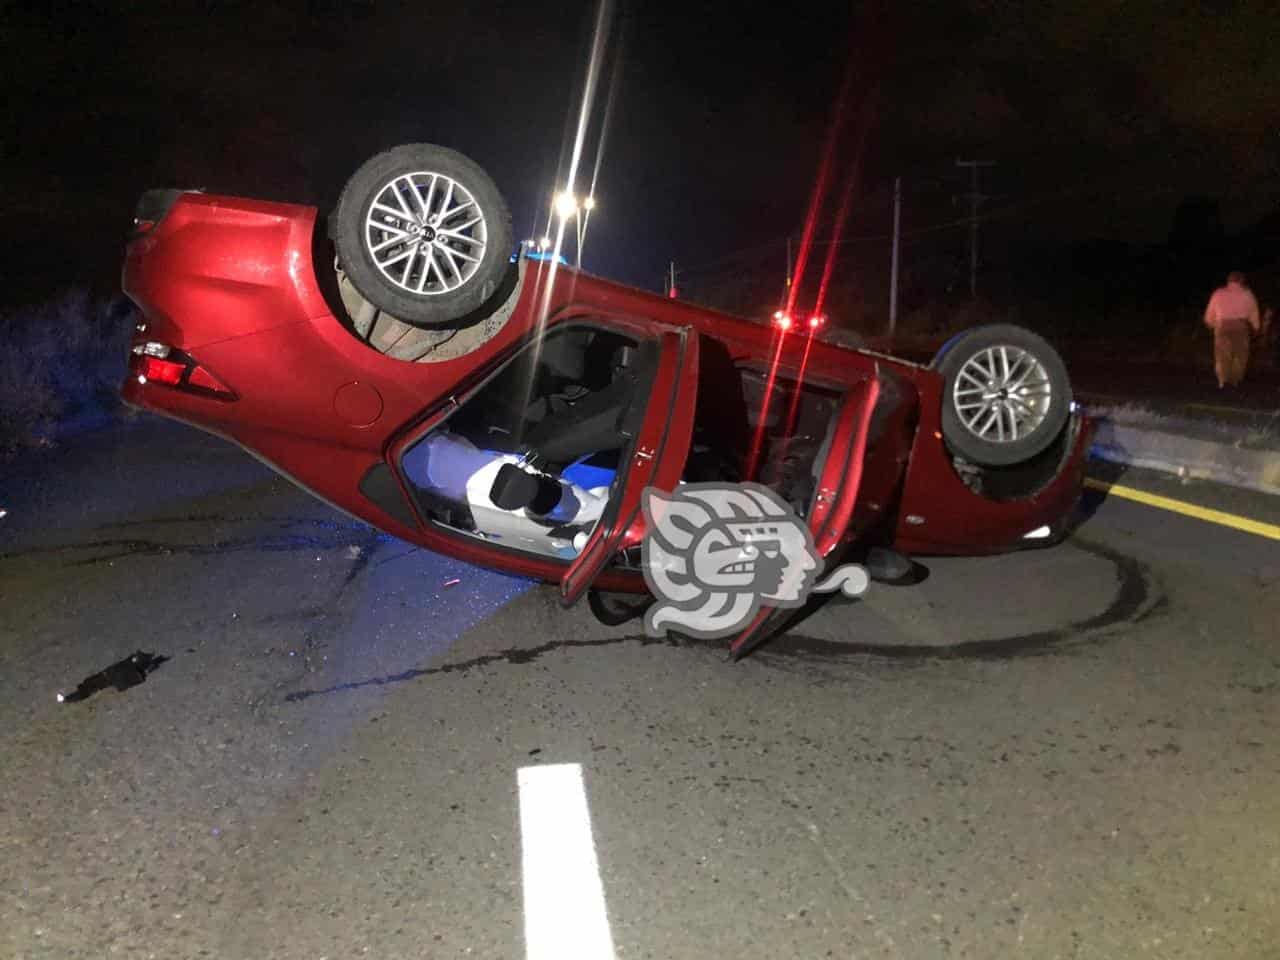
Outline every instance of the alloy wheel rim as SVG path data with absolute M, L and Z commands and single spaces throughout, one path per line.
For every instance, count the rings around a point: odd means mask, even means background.
M 960 422 L 969 433 L 987 442 L 1010 443 L 1020 440 L 1034 432 L 1047 418 L 1053 398 L 1052 382 L 1044 365 L 1029 351 L 1016 346 L 996 345 L 980 350 L 968 359 L 960 369 L 953 388 L 953 403 Z
M 434 296 L 454 292 L 472 279 L 481 265 L 488 242 L 486 216 L 473 194 L 456 179 L 437 172 L 422 171 L 397 175 L 377 191 L 365 217 L 364 243 L 367 252 L 378 271 L 398 288 L 416 296 Z

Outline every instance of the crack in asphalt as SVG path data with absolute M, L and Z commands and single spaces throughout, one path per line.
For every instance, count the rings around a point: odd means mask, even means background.
M 1113 564 L 1120 584 L 1107 608 L 1086 619 L 1060 627 L 1002 638 L 960 642 L 945 647 L 832 641 L 788 632 L 774 637 L 751 658 L 767 666 L 805 657 L 810 662 L 826 662 L 860 656 L 914 662 L 950 660 L 1003 660 L 1018 657 L 1046 655 L 1101 642 L 1115 625 L 1136 623 L 1167 609 L 1167 599 L 1148 566 L 1098 542 L 1072 539 L 1074 545 Z M 320 689 L 296 691 L 284 696 L 286 702 L 300 702 L 314 697 L 370 687 L 392 685 L 432 675 L 464 672 L 498 663 L 525 665 L 555 650 L 636 643 L 640 645 L 694 648 L 725 648 L 725 640 L 674 636 L 654 637 L 634 634 L 595 640 L 552 641 L 531 648 L 512 648 L 464 661 L 426 668 L 413 668 L 393 674 L 347 682 Z
M 479 656 L 470 660 L 427 668 L 412 668 L 393 674 L 333 685 L 327 688 L 297 691 L 286 695 L 283 699 L 288 702 L 298 702 L 317 696 L 369 687 L 391 685 L 431 675 L 463 672 L 501 662 L 513 665 L 521 665 L 533 662 L 545 654 L 567 648 L 600 647 L 640 641 L 641 645 L 657 645 L 680 646 L 678 642 L 664 638 L 624 636 L 591 640 L 551 641 L 533 648 L 509 648 L 496 653 Z
M 117 537 L 77 543 L 48 545 L 7 553 L 0 553 L 0 562 L 34 556 L 91 551 L 108 551 L 91 557 L 67 560 L 66 565 L 72 567 L 91 566 L 135 556 L 166 556 L 175 554 L 199 556 L 244 551 L 269 552 L 287 552 L 308 549 L 327 550 L 359 545 L 362 549 L 349 571 L 344 586 L 348 584 L 366 568 L 375 545 L 397 539 L 373 528 L 352 524 L 338 524 L 331 521 L 291 519 L 275 523 L 287 532 L 240 538 L 231 538 L 205 542 L 177 542 L 141 537 Z M 183 517 L 152 521 L 133 521 L 108 525 L 115 529 L 131 526 L 147 526 L 164 523 L 208 523 L 212 517 Z M 323 534 L 288 532 L 293 527 L 317 527 L 328 532 Z
M 160 526 L 193 523 L 218 523 L 247 522 L 255 519 L 251 517 L 238 517 L 219 514 L 189 514 L 184 516 L 155 518 L 142 520 L 133 520 L 113 521 L 100 524 L 97 528 L 101 530 L 124 529 L 143 526 Z M 310 522 L 299 518 L 275 518 L 275 522 L 292 523 Z

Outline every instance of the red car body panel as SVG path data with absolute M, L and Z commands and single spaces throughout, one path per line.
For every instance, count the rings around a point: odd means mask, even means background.
M 798 376 L 848 390 L 871 379 L 879 385 L 866 402 L 876 409 L 847 413 L 870 418 L 859 482 L 840 486 L 857 500 L 835 504 L 848 515 L 820 541 L 826 554 L 863 535 L 910 553 L 992 553 L 1023 546 L 1025 534 L 1042 525 L 1059 526 L 1079 496 L 1090 425 L 1077 413 L 1068 428 L 1075 432 L 1057 473 L 1034 496 L 999 503 L 972 492 L 956 472 L 941 438 L 942 377 L 921 365 L 816 340 L 806 348 L 806 338 L 567 269 L 525 262 L 526 277 L 509 320 L 495 337 L 462 358 L 415 364 L 386 357 L 356 339 L 334 313 L 317 283 L 312 253 L 317 210 L 303 206 L 184 192 L 157 224 L 128 245 L 122 281 L 144 316 L 134 344 L 156 341 L 177 349 L 227 387 L 231 396 L 139 379 L 138 355 L 121 392 L 127 402 L 231 439 L 325 501 L 407 541 L 478 564 L 552 582 L 565 578 L 567 562 L 504 550 L 433 527 L 418 516 L 402 481 L 399 509 L 361 493 L 361 483 L 378 464 L 397 463 L 396 452 L 537 330 L 582 317 L 617 321 L 662 337 L 684 329 L 718 341 L 737 364 L 766 366 L 777 357 L 778 376 Z M 674 488 L 693 427 L 693 394 L 699 385 L 685 372 L 655 385 L 654 397 L 666 390 L 672 416 L 666 449 L 676 455 L 634 463 L 637 496 L 645 484 Z M 589 583 L 606 590 L 644 590 L 642 578 L 635 570 L 604 568 L 591 547 L 597 579 L 573 577 L 565 589 L 574 596 Z M 643 534 L 643 515 L 622 511 L 623 530 L 596 529 L 606 554 L 638 542 Z M 658 417 L 648 416 L 637 444 L 657 444 Z
M 1056 529 L 1071 512 L 1079 498 L 1093 425 L 1082 416 L 1068 425 L 1069 445 L 1057 476 L 1033 496 L 1011 502 L 991 500 L 971 492 L 954 469 L 941 438 L 942 377 L 920 377 L 916 384 L 920 394 L 920 424 L 903 486 L 900 511 L 894 541 L 898 550 L 916 555 L 1000 553 L 1020 544 L 1027 533 L 1045 526 Z

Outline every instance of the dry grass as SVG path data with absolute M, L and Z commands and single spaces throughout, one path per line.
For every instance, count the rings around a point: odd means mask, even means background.
M 85 290 L 73 289 L 55 300 L 0 315 L 0 337 L 5 349 L 0 354 L 0 457 L 39 443 L 67 418 L 90 410 L 114 407 L 126 366 L 128 346 L 134 321 L 134 307 L 123 297 L 105 300 L 93 299 Z

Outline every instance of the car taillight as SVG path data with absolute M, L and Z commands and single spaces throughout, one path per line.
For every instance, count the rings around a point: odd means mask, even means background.
M 195 393 L 210 395 L 223 400 L 236 399 L 234 392 L 211 372 L 185 353 L 158 342 L 147 342 L 134 345 L 132 352 L 131 372 L 140 384 L 157 383 Z
M 231 391 L 220 381 L 202 366 L 196 365 L 191 370 L 186 381 L 189 386 L 231 396 Z
M 186 365 L 180 362 L 142 355 L 138 374 L 142 382 L 152 381 L 172 385 L 178 384 L 186 370 Z

